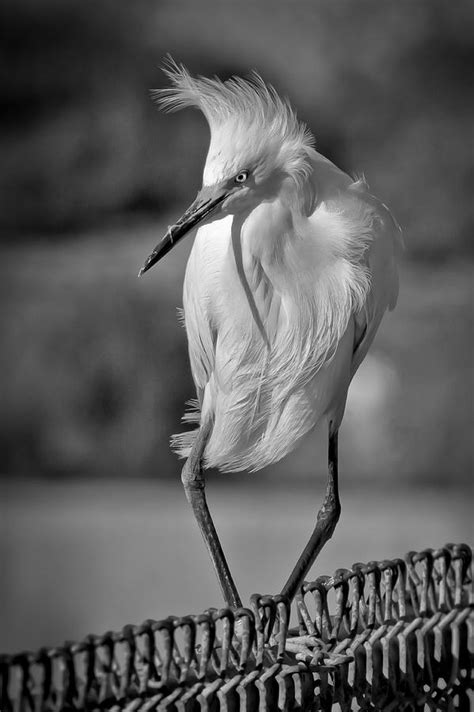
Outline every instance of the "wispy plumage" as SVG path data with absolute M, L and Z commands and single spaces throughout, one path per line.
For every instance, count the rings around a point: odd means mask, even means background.
M 306 175 L 310 170 L 308 162 L 308 150 L 314 146 L 314 138 L 304 123 L 299 120 L 287 100 L 282 100 L 273 87 L 265 83 L 257 72 L 251 72 L 247 78 L 233 77 L 223 82 L 218 78 L 192 77 L 185 67 L 168 58 L 165 71 L 173 86 L 155 91 L 151 93 L 165 111 L 174 111 L 187 107 L 200 109 L 208 121 L 211 133 L 211 157 L 213 148 L 216 153 L 227 150 L 229 140 L 233 148 L 232 157 L 236 154 L 236 149 L 252 154 L 254 164 L 258 159 L 267 160 L 271 157 L 276 165 L 283 165 L 294 173 Z M 228 169 L 233 170 L 229 164 Z
M 281 592 L 291 600 L 318 552 L 333 532 L 340 513 L 337 470 L 337 434 L 343 416 L 349 385 L 373 340 L 385 311 L 395 306 L 398 292 L 397 260 L 401 232 L 387 208 L 369 192 L 364 180 L 354 180 L 314 150 L 313 136 L 287 103 L 254 72 L 247 80 L 235 77 L 223 82 L 218 79 L 192 78 L 185 68 L 170 62 L 166 71 L 173 86 L 157 93 L 162 106 L 169 111 L 191 106 L 201 109 L 210 127 L 210 144 L 203 175 L 203 186 L 195 202 L 170 229 L 147 260 L 140 273 L 149 269 L 183 236 L 197 226 L 196 239 L 187 266 L 184 288 L 184 319 L 197 398 L 184 420 L 197 428 L 173 437 L 173 446 L 186 460 L 181 478 L 213 560 L 228 605 L 242 605 L 205 503 L 203 467 L 216 467 L 223 471 L 258 470 L 286 456 L 320 420 L 328 423 L 328 484 L 313 534 Z
M 205 464 L 225 471 L 259 469 L 285 456 L 323 416 L 340 422 L 351 377 L 368 349 L 384 311 L 396 302 L 397 283 L 395 257 L 398 231 L 387 209 L 368 193 L 365 181 L 355 181 L 314 150 L 314 138 L 289 105 L 255 72 L 247 79 L 236 77 L 226 80 L 191 77 L 185 68 L 169 61 L 166 72 L 173 86 L 155 93 L 163 109 L 175 110 L 190 106 L 200 108 L 209 123 L 211 138 L 203 182 L 212 185 L 231 179 L 240 169 L 249 169 L 263 201 L 243 211 L 200 227 L 187 269 L 184 292 L 184 309 L 192 370 L 202 407 L 186 420 L 212 419 L 213 429 L 203 457 Z M 173 437 L 173 445 L 182 457 L 188 456 L 195 436 L 188 432 Z

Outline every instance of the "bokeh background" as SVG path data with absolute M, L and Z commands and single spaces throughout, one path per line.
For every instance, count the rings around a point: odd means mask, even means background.
M 221 602 L 218 588 L 181 489 L 179 463 L 169 450 L 168 435 L 179 430 L 184 401 L 193 396 L 184 332 L 177 319 L 184 268 L 192 240 L 179 245 L 145 280 L 136 280 L 138 268 L 171 221 L 188 205 L 198 188 L 209 135 L 204 119 L 192 110 L 162 116 L 150 100 L 149 89 L 164 85 L 159 67 L 168 52 L 195 72 L 225 77 L 255 68 L 289 98 L 316 135 L 318 149 L 350 173 L 364 173 L 373 191 L 391 207 L 405 233 L 399 306 L 386 320 L 352 387 L 340 439 L 342 518 L 335 535 L 315 567 L 315 575 L 361 560 L 401 555 L 406 550 L 472 538 L 472 252 L 474 172 L 472 164 L 474 13 L 470 2 L 349 0 L 300 2 L 163 2 L 112 0 L 6 0 L 0 8 L 1 52 L 0 176 L 2 387 L 0 402 L 1 539 L 0 648 L 9 651 L 49 644 L 153 617 L 196 612 Z M 325 487 L 325 433 L 315 433 L 281 464 L 255 475 L 209 476 L 209 501 L 244 600 L 254 591 L 278 592 L 308 535 Z

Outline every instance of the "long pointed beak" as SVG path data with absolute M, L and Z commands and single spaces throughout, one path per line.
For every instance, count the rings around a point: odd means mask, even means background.
M 206 218 L 210 216 L 223 201 L 227 197 L 228 193 L 224 191 L 215 197 L 215 191 L 212 191 L 212 196 L 209 196 L 210 191 L 203 188 L 198 194 L 196 199 L 175 224 L 169 227 L 165 235 L 147 258 L 138 275 L 140 277 L 158 262 L 161 258 L 167 254 L 178 241 Z

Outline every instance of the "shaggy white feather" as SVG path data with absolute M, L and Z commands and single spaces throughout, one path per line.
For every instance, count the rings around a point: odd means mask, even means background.
M 160 91 L 160 101 L 168 110 L 194 105 L 203 111 L 211 130 L 210 148 L 204 171 L 204 183 L 211 184 L 230 179 L 236 171 L 251 165 L 260 185 L 269 185 L 265 199 L 199 228 L 187 268 L 184 287 L 184 318 L 188 336 L 190 360 L 199 399 L 185 420 L 198 423 L 210 419 L 214 425 L 204 453 L 204 465 L 226 471 L 257 470 L 283 457 L 324 417 L 337 429 L 342 418 L 350 380 L 366 354 L 385 310 L 394 306 L 398 290 L 396 260 L 400 233 L 388 210 L 368 192 L 364 181 L 355 181 L 314 150 L 312 137 L 289 106 L 255 74 L 248 80 L 193 79 L 184 68 L 173 65 L 167 71 L 175 87 Z M 173 446 L 182 457 L 188 456 L 197 430 L 173 436 Z
M 191 77 L 185 67 L 178 65 L 170 57 L 165 72 L 174 86 L 151 92 L 164 110 L 173 111 L 188 107 L 200 108 L 208 122 L 211 132 L 211 140 L 203 176 L 203 185 L 211 185 L 231 176 L 242 168 L 242 159 L 251 159 L 255 170 L 280 167 L 295 177 L 306 177 L 311 170 L 308 161 L 308 150 L 314 146 L 314 138 L 303 122 L 299 121 L 287 100 L 281 99 L 273 87 L 266 84 L 257 72 L 252 72 L 248 78 L 233 77 L 224 82 L 217 78 Z

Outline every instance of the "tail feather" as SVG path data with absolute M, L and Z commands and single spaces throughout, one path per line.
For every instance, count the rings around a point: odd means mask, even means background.
M 198 428 L 194 429 L 172 435 L 170 440 L 171 450 L 179 456 L 179 457 L 184 459 L 188 457 L 190 453 L 197 436 Z M 182 423 L 196 424 L 199 426 L 201 419 L 200 402 L 196 399 L 191 399 L 186 404 L 188 409 L 182 417 Z

